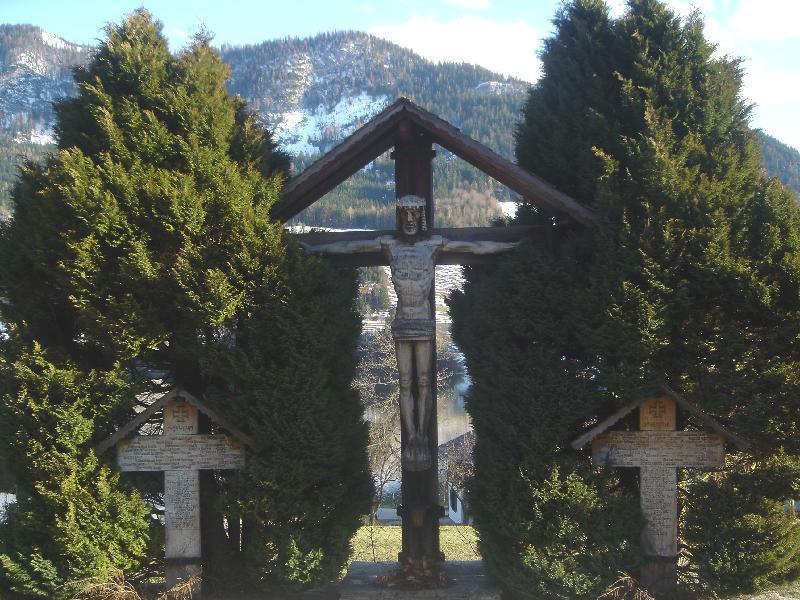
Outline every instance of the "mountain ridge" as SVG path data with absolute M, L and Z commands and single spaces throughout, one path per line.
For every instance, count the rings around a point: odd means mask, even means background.
M 509 159 L 514 159 L 514 133 L 529 84 L 468 63 L 434 63 L 411 50 L 367 33 L 348 31 L 262 41 L 258 44 L 222 45 L 218 50 L 222 59 L 230 66 L 229 92 L 240 95 L 272 131 L 283 149 L 292 154 L 293 172 L 298 172 L 402 95 L 445 119 L 467 134 Z M 7 204 L 21 159 L 39 160 L 52 148 L 54 116 L 52 100 L 76 93 L 71 74 L 73 65 L 88 62 L 94 47 L 69 42 L 34 25 L 0 25 L 0 204 Z M 301 220 L 315 225 L 378 228 L 392 225 L 393 165 L 386 155 L 359 172 L 306 213 Z M 449 208 L 439 225 L 481 224 L 500 215 L 499 201 L 514 200 L 508 190 L 442 150 L 435 160 L 435 193 Z M 800 191 L 800 153 L 763 133 L 765 170 Z M 468 197 L 470 205 L 468 212 L 456 206 Z

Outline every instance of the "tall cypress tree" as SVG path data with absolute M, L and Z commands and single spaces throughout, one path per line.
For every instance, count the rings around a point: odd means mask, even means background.
M 353 307 L 355 274 L 335 274 L 317 260 L 306 258 L 268 214 L 279 193 L 286 160 L 240 100 L 226 93 L 227 69 L 203 35 L 177 56 L 170 53 L 158 23 L 141 9 L 111 28 L 90 64 L 75 71 L 79 94 L 58 104 L 58 151 L 42 166 L 26 165 L 14 195 L 14 220 L 1 232 L 3 320 L 11 326 L 3 365 L 8 374 L 0 403 L 3 454 L 22 453 L 27 459 L 13 464 L 20 484 L 19 503 L 0 539 L 0 579 L 6 587 L 35 596 L 36 582 L 58 582 L 89 575 L 106 576 L 112 567 L 129 571 L 145 557 L 145 547 L 124 540 L 146 539 L 142 504 L 137 495 L 93 455 L 91 447 L 132 416 L 136 394 L 160 387 L 151 373 L 166 373 L 164 386 L 179 385 L 211 402 L 220 412 L 259 440 L 243 477 L 258 481 L 258 485 L 236 487 L 224 477 L 205 477 L 203 482 L 204 540 L 224 541 L 223 517 L 243 516 L 249 561 L 238 561 L 239 541 L 209 545 L 205 560 L 212 575 L 223 562 L 244 564 L 258 581 L 268 571 L 272 579 L 304 583 L 324 578 L 343 566 L 350 538 L 369 502 L 365 425 L 348 385 L 354 366 L 347 357 L 357 338 L 358 322 Z M 107 517 L 94 517 L 97 527 L 65 526 L 64 514 L 113 515 L 124 503 L 139 506 L 107 532 Z M 91 566 L 68 559 L 87 547 L 100 556 Z M 274 564 L 273 547 L 293 547 L 292 561 Z M 295 530 L 305 518 L 319 531 L 300 540 Z M 326 458 L 327 477 L 312 468 L 311 451 Z M 321 499 L 287 492 L 313 489 Z M 67 467 L 28 468 L 40 461 Z M 74 486 L 75 496 L 50 491 Z M 280 440 L 263 436 L 268 431 L 280 432 Z
M 520 597 L 533 597 L 537 588 L 552 597 L 590 597 L 608 580 L 611 557 L 604 564 L 582 559 L 587 547 L 610 540 L 584 520 L 571 518 L 565 503 L 548 513 L 540 508 L 551 495 L 553 472 L 570 463 L 582 487 L 597 489 L 607 481 L 591 475 L 588 456 L 574 454 L 566 444 L 590 423 L 665 383 L 754 443 L 755 453 L 742 461 L 751 470 L 777 448 L 798 454 L 798 313 L 800 306 L 800 214 L 790 194 L 776 182 L 764 180 L 758 168 L 758 149 L 748 123 L 749 109 L 740 96 L 741 73 L 738 61 L 715 57 L 697 15 L 683 22 L 656 0 L 632 0 L 625 15 L 613 20 L 601 0 L 573 0 L 556 14 L 556 33 L 543 45 L 543 78 L 531 89 L 517 134 L 518 162 L 596 210 L 600 225 L 589 230 L 562 227 L 547 250 L 524 249 L 493 273 L 473 268 L 464 295 L 453 298 L 454 329 L 468 360 L 475 387 L 468 400 L 477 436 L 473 508 L 488 565 Z M 693 565 L 709 583 L 729 546 L 710 533 L 720 520 L 729 518 L 707 491 L 690 499 L 694 509 L 710 516 L 686 537 L 693 555 L 704 563 Z M 567 519 L 577 531 L 560 547 L 535 533 Z M 781 538 L 780 561 L 790 565 L 796 563 L 797 531 Z M 769 506 L 756 516 L 779 530 L 774 485 Z M 740 587 L 751 585 L 758 576 L 741 567 Z M 759 532 L 740 527 L 735 544 Z M 623 480 L 621 488 L 635 493 L 635 482 Z M 632 532 L 612 531 L 619 544 Z M 616 567 L 629 571 L 635 564 L 619 560 Z M 520 222 L 539 217 L 522 209 Z M 779 578 L 792 569 L 772 569 L 766 569 Z M 570 572 L 562 568 L 570 559 L 579 564 Z M 613 509 L 601 493 L 597 506 Z M 517 488 L 532 490 L 515 496 Z

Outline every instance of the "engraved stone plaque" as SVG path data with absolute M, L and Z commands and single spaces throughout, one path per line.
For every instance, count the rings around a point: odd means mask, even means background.
M 664 393 L 633 404 L 639 411 L 639 431 L 606 431 L 609 427 L 631 411 L 631 405 L 619 411 L 573 442 L 575 449 L 582 447 L 588 440 L 592 440 L 592 462 L 599 466 L 639 468 L 640 507 L 645 523 L 641 536 L 642 552 L 646 558 L 640 572 L 640 584 L 658 597 L 671 598 L 677 584 L 678 526 L 678 495 L 677 484 L 678 468 L 720 469 L 724 467 L 724 443 L 722 435 L 700 431 L 676 431 L 676 413 L 677 403 L 674 395 Z M 710 418 L 702 418 L 703 422 L 716 431 L 725 431 L 720 427 L 715 426 Z M 688 407 L 689 412 L 696 416 L 703 414 Z
M 646 522 L 642 537 L 642 544 L 645 555 L 656 556 L 677 556 L 677 469 L 669 467 L 651 467 L 640 469 L 640 505 Z
M 192 435 L 198 433 L 198 413 L 197 408 L 185 401 L 181 400 L 177 400 L 170 403 L 164 407 L 164 431 L 169 431 L 171 435 Z
M 148 471 L 206 469 L 238 469 L 244 466 L 245 455 L 243 445 L 223 435 L 181 435 L 173 437 L 166 434 L 159 436 L 136 436 L 120 442 L 118 446 L 118 464 L 121 471 Z
M 724 444 L 721 435 L 698 431 L 677 431 L 660 429 L 674 422 L 674 402 L 670 410 L 668 401 L 661 405 L 657 397 L 641 403 L 642 411 L 650 410 L 649 414 L 639 420 L 653 429 L 644 431 L 611 431 L 598 436 L 592 442 L 592 459 L 595 464 L 616 467 L 634 467 L 640 469 L 640 504 L 646 523 L 642 536 L 642 543 L 645 554 L 650 556 L 673 557 L 677 555 L 677 468 L 696 468 L 711 469 L 724 467 Z
M 685 467 L 712 469 L 722 467 L 724 463 L 724 444 L 720 435 L 697 431 L 638 431 L 634 432 L 614 431 L 599 435 L 592 443 L 592 460 L 599 465 L 607 464 L 614 467 L 637 467 L 654 466 L 678 468 Z
M 186 471 L 178 471 L 166 470 L 165 475 L 164 499 L 165 509 L 165 525 L 168 532 L 165 542 L 167 559 L 180 558 L 197 558 L 201 557 L 199 477 L 198 470 Z
M 668 396 L 664 395 L 660 395 L 646 399 L 639 405 L 640 430 L 644 431 L 653 430 L 671 431 L 676 429 L 676 404 L 674 400 Z

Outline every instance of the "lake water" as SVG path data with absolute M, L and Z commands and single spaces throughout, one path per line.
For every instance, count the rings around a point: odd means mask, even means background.
M 5 515 L 5 510 L 6 506 L 14 502 L 16 497 L 12 494 L 0 493 L 0 518 Z

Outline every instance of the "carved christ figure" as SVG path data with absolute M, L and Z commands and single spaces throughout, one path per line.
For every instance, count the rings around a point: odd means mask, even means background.
M 408 195 L 397 200 L 397 235 L 385 235 L 369 240 L 335 242 L 311 246 L 303 244 L 308 252 L 326 254 L 346 254 L 381 251 L 386 255 L 390 265 L 392 282 L 397 296 L 396 314 L 391 326 L 396 348 L 397 363 L 399 374 L 399 398 L 401 419 L 408 436 L 407 442 L 402 450 L 402 466 L 409 471 L 422 471 L 431 468 L 431 456 L 427 434 L 428 424 L 432 409 L 432 385 L 436 384 L 433 368 L 433 354 L 435 334 L 435 313 L 430 301 L 430 294 L 434 280 L 436 259 L 441 251 L 467 252 L 477 254 L 491 254 L 509 250 L 519 244 L 486 241 L 470 242 L 449 240 L 438 235 L 428 235 L 424 216 L 425 198 Z M 416 367 L 417 398 L 413 398 L 412 387 L 415 365 Z

